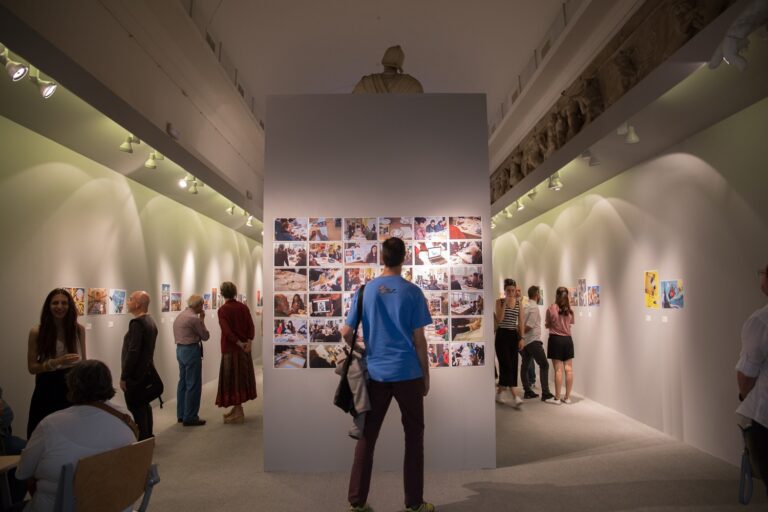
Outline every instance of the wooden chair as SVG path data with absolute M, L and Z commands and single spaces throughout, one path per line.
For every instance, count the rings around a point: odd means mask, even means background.
M 74 464 L 66 464 L 62 468 L 54 509 L 55 512 L 118 512 L 130 507 L 143 495 L 141 505 L 138 510 L 142 512 L 147 509 L 153 486 L 157 484 L 160 480 L 156 465 L 152 464 L 152 458 L 154 446 L 154 437 L 130 445 L 84 458 L 79 460 L 75 469 Z

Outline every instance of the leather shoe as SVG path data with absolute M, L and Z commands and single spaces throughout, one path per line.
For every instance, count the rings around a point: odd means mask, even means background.
M 185 421 L 183 422 L 183 426 L 187 427 L 188 426 L 202 426 L 206 424 L 206 421 L 198 418 L 199 419 L 189 421 Z

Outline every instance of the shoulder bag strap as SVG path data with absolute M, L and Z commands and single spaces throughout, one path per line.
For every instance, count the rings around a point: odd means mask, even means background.
M 363 307 L 363 297 L 365 285 L 362 285 L 359 292 L 357 304 L 357 320 L 354 332 L 349 354 L 344 361 L 343 374 L 346 375 L 351 364 L 352 358 L 352 354 L 356 348 L 355 344 L 358 336 L 358 330 L 362 319 Z
M 130 415 L 121 412 L 109 406 L 102 402 L 92 402 L 85 405 L 88 405 L 100 409 L 116 417 L 122 421 L 131 429 L 135 436 L 138 440 L 139 434 L 139 429 L 137 424 L 133 420 Z

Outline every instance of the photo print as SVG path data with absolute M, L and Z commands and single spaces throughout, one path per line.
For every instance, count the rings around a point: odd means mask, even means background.
M 211 290 L 211 305 L 212 309 L 216 309 L 219 307 L 219 303 L 221 298 L 218 294 L 218 291 L 216 287 L 212 287 Z
M 578 292 L 577 288 L 568 288 L 569 294 L 569 305 L 572 307 L 576 307 L 578 304 Z
M 667 309 L 684 309 L 684 287 L 682 278 L 674 280 L 662 281 L 662 308 Z
M 451 317 L 451 337 L 452 341 L 460 342 L 481 341 L 483 338 L 482 317 L 471 317 L 467 318 L 461 317 Z
M 451 277 L 450 290 L 473 291 L 483 290 L 483 270 L 482 266 L 464 266 L 460 267 L 451 267 Z
M 352 301 L 354 297 L 354 293 L 344 293 L 343 296 L 343 317 L 345 318 L 349 315 L 350 309 L 352 305 Z
M 450 367 L 449 345 L 441 343 L 439 344 L 428 344 L 427 355 L 430 368 Z
M 405 241 L 404 243 L 406 251 L 403 262 L 403 266 L 409 266 L 413 264 L 413 258 L 414 260 L 413 251 L 413 242 Z M 384 265 L 383 256 L 380 251 L 379 265 Z
M 108 310 L 107 301 L 108 301 L 107 296 L 108 296 L 106 288 L 88 288 L 88 298 L 87 309 L 88 315 L 106 315 Z
M 281 319 L 274 319 L 273 342 L 275 343 L 290 344 L 307 342 L 308 333 L 307 320 L 304 318 L 295 318 L 287 320 Z
M 344 218 L 344 230 L 343 235 L 345 241 L 373 241 L 377 240 L 377 220 L 374 216 L 367 218 Z
M 263 307 L 263 293 L 261 290 L 257 290 L 256 292 L 257 302 L 256 306 L 260 308 Z
M 485 366 L 485 343 L 451 343 L 451 366 L 457 367 L 460 366 Z
M 308 237 L 310 242 L 315 241 L 342 241 L 342 218 L 309 218 L 309 233 Z
M 310 344 L 309 368 L 335 368 L 343 362 L 349 354 L 349 346 L 345 343 L 339 344 Z
M 171 312 L 180 312 L 182 309 L 182 296 L 181 292 L 171 292 Z
M 450 310 L 452 315 L 471 316 L 483 314 L 484 305 L 482 292 L 458 292 L 454 291 L 450 293 Z
M 539 298 L 537 302 L 537 305 L 542 306 L 544 305 L 544 289 L 540 287 L 539 290 Z
M 170 302 L 171 286 L 167 283 L 162 283 L 161 286 L 161 312 L 170 312 Z
M 299 369 L 307 367 L 307 345 L 274 345 L 274 368 L 281 369 Z
M 203 310 L 210 310 L 211 308 L 211 294 L 209 293 L 205 293 L 202 295 L 203 301 Z
M 433 323 L 425 326 L 425 337 L 428 343 L 438 343 L 447 342 L 449 339 L 449 327 L 447 322 L 447 318 L 441 317 L 433 317 Z
M 290 242 L 286 243 L 274 243 L 274 267 L 306 267 L 308 263 L 307 247 L 305 243 L 299 242 Z
M 415 265 L 448 265 L 448 246 L 447 242 L 433 241 L 420 241 L 414 243 L 414 247 L 413 249 Z
M 340 267 L 343 263 L 343 246 L 341 242 L 331 242 L 327 243 L 309 243 L 309 265 L 317 267 Z
M 69 292 L 74 302 L 78 316 L 82 316 L 85 314 L 86 300 L 86 292 L 85 288 L 77 287 L 64 287 L 64 289 Z
M 379 217 L 379 240 L 384 241 L 391 237 L 399 238 L 405 241 L 412 240 L 413 238 L 413 222 L 411 217 Z
M 587 286 L 585 277 L 577 280 L 578 303 L 577 304 L 578 306 L 583 307 L 588 305 L 587 292 Z
M 344 255 L 344 264 L 348 266 L 377 265 L 379 261 L 379 247 L 377 242 L 349 242 L 345 244 Z
M 307 295 L 304 293 L 274 293 L 274 317 L 279 318 L 305 316 L 307 315 Z
M 312 318 L 309 324 L 309 341 L 312 343 L 339 343 L 342 341 L 341 330 L 343 323 L 341 319 L 334 319 Z
M 472 217 L 450 217 L 450 231 L 449 235 L 451 240 L 474 239 L 482 239 L 482 222 L 481 217 Z
M 309 292 L 319 292 L 342 291 L 343 283 L 343 270 L 340 268 L 309 268 Z
M 448 290 L 448 273 L 447 268 L 418 266 L 413 268 L 413 282 L 423 290 Z
M 125 308 L 126 294 L 126 290 L 122 289 L 110 289 L 108 299 L 109 314 L 111 315 L 122 314 L 126 312 Z
M 482 242 L 476 241 L 471 241 L 469 242 L 450 242 L 449 246 L 450 252 L 450 262 L 452 266 L 474 264 L 478 265 L 483 263 L 482 254 Z
M 274 291 L 307 291 L 307 269 L 274 269 Z
M 348 268 L 344 269 L 344 291 L 351 292 L 355 292 L 364 284 L 366 284 L 372 280 L 377 276 L 378 269 L 375 267 L 360 267 L 356 268 Z
M 447 240 L 447 222 L 445 217 L 414 217 L 414 240 Z
M 592 286 L 588 286 L 587 294 L 588 296 L 587 302 L 589 307 L 595 307 L 600 306 L 600 286 L 594 285 Z
M 340 317 L 342 313 L 342 296 L 339 292 L 334 294 L 310 294 L 310 316 L 315 317 Z
M 656 270 L 644 271 L 644 291 L 645 307 L 651 309 L 660 309 L 660 293 L 659 272 Z
M 308 222 L 306 218 L 276 218 L 274 224 L 275 236 L 275 241 L 307 241 L 308 235 Z
M 423 292 L 429 308 L 430 315 L 435 316 L 447 316 L 449 313 L 448 292 Z

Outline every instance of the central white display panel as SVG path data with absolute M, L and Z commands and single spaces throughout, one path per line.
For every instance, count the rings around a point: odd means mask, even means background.
M 264 283 L 265 289 L 263 361 L 264 365 L 264 463 L 266 471 L 344 471 L 350 469 L 355 442 L 346 435 L 352 419 L 333 406 L 332 399 L 338 378 L 332 369 L 303 365 L 311 344 L 304 351 L 291 349 L 292 340 L 279 320 L 292 321 L 290 328 L 313 325 L 311 296 L 307 296 L 306 315 L 287 316 L 284 300 L 290 293 L 292 282 L 303 278 L 274 270 L 278 258 L 282 269 L 302 270 L 300 250 L 311 245 L 275 239 L 277 219 L 337 218 L 341 219 L 439 217 L 452 219 L 481 217 L 482 275 L 491 276 L 490 214 L 485 96 L 479 95 L 428 94 L 424 95 L 332 95 L 271 97 L 267 108 L 266 165 L 264 208 Z M 428 470 L 453 470 L 495 467 L 495 430 L 492 307 L 482 308 L 482 337 L 471 341 L 483 344 L 485 365 L 437 367 L 431 370 L 431 390 L 425 401 L 425 463 Z M 375 469 L 401 469 L 404 449 L 399 410 L 394 400 L 376 446 Z M 488 307 L 494 302 L 489 281 L 482 291 L 474 291 Z M 449 300 L 465 298 L 458 289 L 445 292 Z M 291 251 L 290 257 L 276 253 L 279 243 Z M 342 296 L 346 296 L 346 275 L 341 275 Z M 461 318 L 455 329 L 466 329 Z M 472 279 L 458 274 L 462 284 Z M 275 318 L 279 323 L 280 336 L 276 336 Z M 282 344 L 278 358 L 274 346 Z M 431 265 L 423 257 L 425 271 Z

